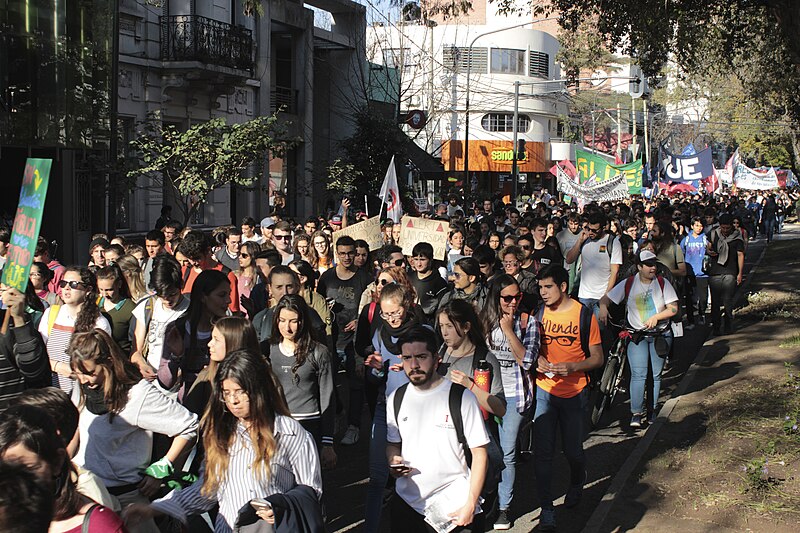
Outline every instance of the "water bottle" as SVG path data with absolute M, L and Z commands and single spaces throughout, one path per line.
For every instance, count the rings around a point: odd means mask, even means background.
M 489 363 L 485 359 L 481 359 L 474 371 L 473 379 L 475 386 L 489 393 L 491 384 L 490 382 L 491 370 Z M 489 419 L 489 414 L 485 409 L 481 408 L 481 412 L 485 421 Z

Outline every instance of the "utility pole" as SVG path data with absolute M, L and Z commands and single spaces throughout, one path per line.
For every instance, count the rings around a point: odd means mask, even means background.
M 518 182 L 518 164 L 517 159 L 519 155 L 517 151 L 518 139 L 519 95 L 520 85 L 520 81 L 514 81 L 514 89 L 515 93 L 514 100 L 513 125 L 513 145 L 512 149 L 513 153 L 512 166 L 512 206 L 516 208 L 516 202 Z
M 617 157 L 621 160 L 621 136 L 622 138 L 621 131 L 621 112 L 620 105 L 618 102 L 617 107 L 616 115 L 617 129 L 617 137 L 618 135 L 616 153 Z

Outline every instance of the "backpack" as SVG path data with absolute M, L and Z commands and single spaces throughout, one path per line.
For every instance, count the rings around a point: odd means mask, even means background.
M 141 346 L 140 352 L 143 358 L 146 359 L 149 352 L 149 343 L 148 339 L 149 337 L 148 332 L 150 323 L 154 313 L 154 304 L 155 296 L 148 296 L 145 301 L 144 310 L 144 318 L 145 334 L 142 347 Z
M 635 275 L 628 277 L 625 281 L 624 292 L 625 296 L 623 302 L 626 302 L 632 289 L 632 286 L 635 280 Z M 670 321 L 678 323 L 682 321 L 682 308 L 680 304 L 680 300 L 679 298 L 677 308 L 678 306 L 678 312 L 674 316 L 670 318 Z M 662 296 L 664 292 L 665 280 L 663 276 L 657 275 L 656 278 L 660 287 L 662 291 Z
M 606 251 L 609 257 L 611 262 L 614 245 L 615 239 L 616 241 L 616 236 L 609 233 L 606 245 Z M 590 242 L 593 242 L 586 239 L 581 246 L 581 249 Z
M 60 310 L 61 305 L 57 304 L 55 304 L 50 307 L 50 312 L 48 316 L 47 330 L 48 338 L 50 335 L 52 330 Z

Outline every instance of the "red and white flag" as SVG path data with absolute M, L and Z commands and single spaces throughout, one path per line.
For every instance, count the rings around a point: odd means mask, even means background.
M 386 207 L 386 214 L 387 218 L 392 219 L 394 223 L 399 223 L 403 213 L 399 188 L 395 169 L 394 156 L 393 156 L 388 168 L 379 194 L 383 200 Z

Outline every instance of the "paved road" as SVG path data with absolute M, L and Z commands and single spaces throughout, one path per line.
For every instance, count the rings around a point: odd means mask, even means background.
M 600 427 L 592 432 L 585 442 L 588 466 L 588 479 L 583 501 L 579 507 L 568 510 L 556 507 L 559 531 L 581 531 L 610 484 L 614 476 L 633 450 L 644 431 L 629 429 L 630 409 L 627 394 L 620 394 L 614 406 L 604 416 Z M 324 473 L 325 497 L 330 531 L 363 531 L 364 503 L 368 478 L 368 423 L 365 415 L 360 442 L 352 447 L 337 447 L 340 466 L 333 471 Z M 539 505 L 536 495 L 532 459 L 518 465 L 515 495 L 512 511 L 515 522 L 512 532 L 528 532 L 534 529 L 538 521 Z M 701 348 L 709 333 L 707 328 L 699 326 L 685 332 L 684 337 L 676 340 L 674 355 L 662 378 L 662 402 L 670 396 Z M 562 455 L 558 454 L 554 463 L 554 494 L 559 496 L 556 506 L 561 505 L 568 483 L 568 467 Z M 749 272 L 765 246 L 764 239 L 750 242 L 745 264 L 745 273 Z M 384 515 L 384 530 L 388 531 L 390 518 L 387 511 Z

